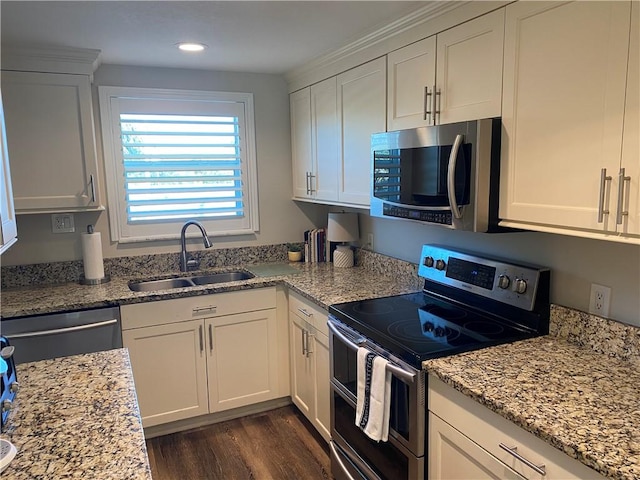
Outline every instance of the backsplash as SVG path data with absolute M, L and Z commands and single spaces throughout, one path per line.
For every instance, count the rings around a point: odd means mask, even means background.
M 0 272 L 1 278 L 0 286 L 4 288 L 77 282 L 83 271 L 83 264 L 81 260 L 73 261 L 24 265 L 2 267 Z M 199 260 L 201 269 L 263 263 L 280 262 L 287 262 L 287 244 L 277 244 L 262 246 L 240 247 L 189 252 L 192 257 Z M 179 253 L 172 253 L 124 257 L 104 258 L 104 265 L 105 274 L 113 276 L 149 276 L 167 273 L 174 273 L 179 271 Z
M 423 289 L 424 280 L 418 276 L 418 266 L 415 264 L 367 250 L 361 249 L 357 249 L 355 263 L 360 266 L 376 274 L 388 276 L 392 277 L 402 283 L 415 286 L 416 291 Z
M 561 306 L 551 304 L 550 335 L 563 339 L 570 343 L 583 347 L 590 348 L 599 353 L 622 360 L 629 361 L 640 365 L 640 328 L 600 317 L 576 310 Z

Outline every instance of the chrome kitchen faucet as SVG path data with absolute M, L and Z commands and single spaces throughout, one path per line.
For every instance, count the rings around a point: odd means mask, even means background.
M 189 225 L 195 225 L 201 232 L 203 238 L 204 248 L 211 248 L 212 244 L 203 225 L 196 221 L 190 220 L 183 225 L 181 232 L 181 246 L 180 269 L 182 272 L 186 272 L 190 270 L 197 270 L 199 266 L 199 262 L 197 259 L 189 258 L 186 249 L 186 241 L 185 234 Z

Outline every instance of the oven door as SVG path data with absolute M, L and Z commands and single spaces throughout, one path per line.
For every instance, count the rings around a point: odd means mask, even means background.
M 390 422 L 388 442 L 373 442 L 355 424 L 357 365 L 357 349 L 361 345 L 375 353 L 389 359 L 389 354 L 330 317 L 328 324 L 330 333 L 331 402 L 331 429 L 337 452 L 346 454 L 352 464 L 365 463 L 376 474 L 367 473 L 366 478 L 425 478 L 419 474 L 424 471 L 425 435 L 425 374 L 393 358 Z
M 331 388 L 331 434 L 332 438 L 330 446 L 331 454 L 332 473 L 337 480 L 365 479 L 370 480 L 386 480 L 425 479 L 425 456 L 418 457 L 408 450 L 394 438 L 390 436 L 388 442 L 376 442 L 368 438 L 355 423 L 355 417 L 356 405 L 332 383 Z

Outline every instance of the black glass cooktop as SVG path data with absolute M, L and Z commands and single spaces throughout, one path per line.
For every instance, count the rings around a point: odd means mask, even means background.
M 423 292 L 331 305 L 328 312 L 339 320 L 405 361 L 419 368 L 422 361 L 429 359 L 514 341 L 539 335 L 534 331 L 481 312 L 439 299 Z

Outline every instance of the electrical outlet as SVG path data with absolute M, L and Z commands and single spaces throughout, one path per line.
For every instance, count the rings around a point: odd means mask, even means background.
M 589 309 L 589 313 L 603 317 L 608 318 L 610 307 L 610 302 L 611 288 L 592 283 L 591 287 Z
M 373 233 L 369 233 L 367 237 L 367 243 L 366 248 L 372 251 L 373 251 L 374 247 L 374 237 Z
M 74 215 L 70 213 L 63 214 L 51 214 L 52 226 L 52 232 L 56 234 L 59 233 L 71 233 L 75 232 Z

